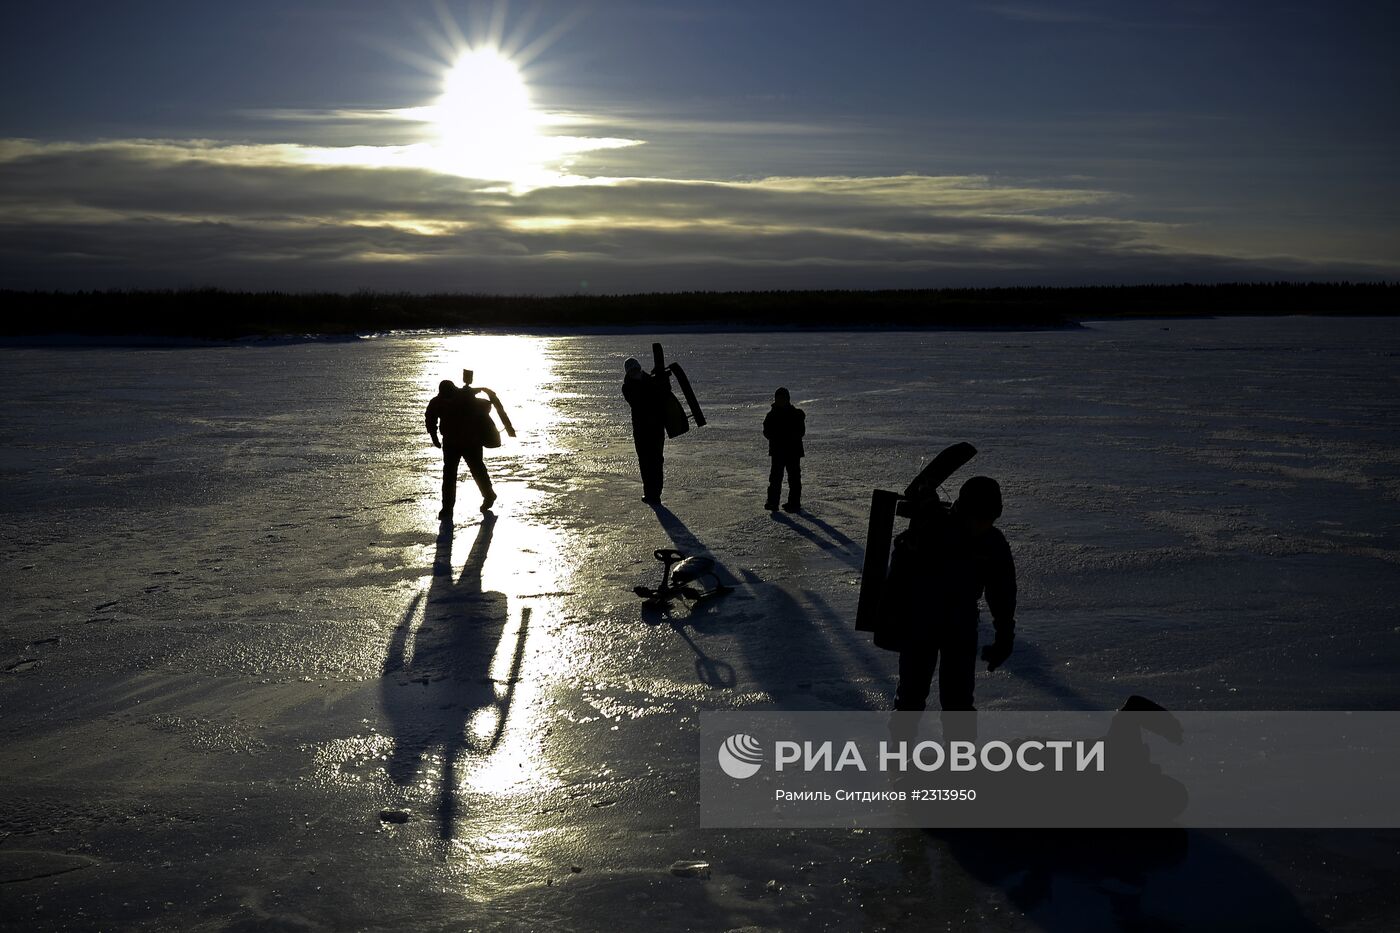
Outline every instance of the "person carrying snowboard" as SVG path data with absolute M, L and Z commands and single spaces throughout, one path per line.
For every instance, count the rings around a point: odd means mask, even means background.
M 964 483 L 952 508 L 936 503 L 928 508 L 929 514 L 914 517 L 908 530 L 897 539 L 889 579 L 892 608 L 899 616 L 899 677 L 895 701 L 896 711 L 922 712 L 937 668 L 940 705 L 943 711 L 972 711 L 977 656 L 979 600 L 985 595 L 995 631 L 995 641 L 980 653 L 989 670 L 997 669 L 1011 654 L 1015 630 L 1016 580 L 1013 558 L 1006 538 L 994 525 L 1003 512 L 1000 484 L 986 476 L 975 476 Z
M 805 435 L 805 412 L 791 404 L 789 389 L 780 386 L 775 392 L 771 409 L 764 419 L 763 434 L 768 439 L 769 455 L 772 460 L 765 509 L 772 511 L 778 510 L 784 472 L 786 471 L 789 487 L 788 500 L 781 506 L 784 511 L 795 512 L 801 509 L 801 459 L 804 455 L 802 439 Z
M 465 460 L 483 498 L 481 510 L 487 512 L 497 499 L 484 460 L 484 446 L 499 446 L 499 432 L 490 418 L 491 402 L 488 398 L 479 398 L 470 384 L 469 371 L 464 371 L 468 384 L 460 389 L 450 380 L 440 381 L 438 394 L 429 402 L 425 412 L 425 426 L 434 446 L 443 450 L 442 504 L 439 519 L 451 519 L 454 509 L 460 460 Z M 439 425 L 442 436 L 439 440 Z
M 664 475 L 663 470 L 666 433 L 665 427 L 667 386 L 664 377 L 657 373 L 646 373 L 637 359 L 629 357 L 624 363 L 625 373 L 621 392 L 631 408 L 632 432 L 643 485 L 643 501 L 653 506 L 660 505 Z

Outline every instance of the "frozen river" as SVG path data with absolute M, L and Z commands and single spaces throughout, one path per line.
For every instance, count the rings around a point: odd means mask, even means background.
M 981 709 L 1106 709 L 1136 691 L 1174 709 L 1400 709 L 1400 320 L 1279 319 L 1107 322 L 1067 331 L 392 336 L 354 341 L 186 348 L 0 349 L 3 619 L 0 624 L 0 915 L 36 926 L 313 929 L 402 925 L 496 929 L 1119 929 L 1154 921 L 1160 929 L 1385 928 L 1399 909 L 1400 833 L 1191 833 L 1185 853 L 1073 857 L 1074 845 L 988 833 L 970 843 L 919 832 L 698 830 L 696 714 L 717 708 L 886 709 L 893 691 L 893 659 L 852 629 L 870 489 L 902 487 L 944 445 L 967 439 L 981 452 L 966 470 L 999 478 L 1022 591 L 1016 652 L 1002 670 L 977 677 Z M 451 534 L 438 534 L 439 455 L 423 433 L 422 412 L 437 383 L 469 367 L 501 396 L 520 435 L 487 455 L 501 501 L 485 520 L 466 481 Z M 654 336 L 692 377 L 711 424 L 667 444 L 666 508 L 654 512 L 641 498 L 620 378 L 625 356 L 647 357 Z M 768 463 L 760 424 L 778 384 L 808 413 L 803 514 L 762 510 Z M 690 613 L 648 614 L 630 589 L 660 577 L 651 550 L 670 544 L 716 557 L 737 590 Z M 666 867 L 680 858 L 710 861 L 710 879 L 672 877 Z

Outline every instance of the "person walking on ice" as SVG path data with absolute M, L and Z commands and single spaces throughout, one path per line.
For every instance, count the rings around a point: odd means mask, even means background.
M 763 434 L 768 439 L 769 455 L 772 461 L 765 507 L 769 512 L 778 510 L 784 471 L 787 475 L 789 490 L 788 499 L 782 506 L 783 511 L 796 512 L 801 510 L 801 459 L 805 454 L 802 439 L 805 435 L 805 412 L 791 404 L 789 389 L 780 386 L 775 392 L 771 409 L 764 419 Z
M 453 514 L 460 461 L 465 460 L 482 497 L 481 511 L 487 512 L 497 499 L 484 459 L 484 447 L 500 447 L 500 434 L 491 418 L 491 409 L 494 403 L 511 437 L 516 435 L 492 390 L 472 387 L 472 371 L 463 370 L 464 386 L 459 388 L 450 380 L 443 380 L 439 385 L 439 392 L 428 404 L 425 413 L 425 426 L 434 446 L 443 450 L 442 505 L 439 515 L 440 520 L 450 520 Z M 479 392 L 486 392 L 486 398 L 477 397 Z
M 643 485 L 643 501 L 653 506 L 660 505 L 664 476 L 664 450 L 666 438 L 666 405 L 668 390 L 662 374 L 645 372 L 639 361 L 630 357 L 625 360 L 622 392 L 631 409 L 632 432 Z
M 913 712 L 924 710 L 934 675 L 938 673 L 940 706 L 943 711 L 973 711 L 978 637 L 979 600 L 984 596 L 991 615 L 996 638 L 980 652 L 988 670 L 996 670 L 1012 653 L 1016 623 L 1016 570 L 1007 540 L 995 524 L 1004 511 L 1000 485 L 987 476 L 975 476 L 964 483 L 951 509 L 935 503 L 929 516 L 912 520 L 890 570 L 891 608 L 900 618 L 905 635 L 900 648 L 895 710 Z

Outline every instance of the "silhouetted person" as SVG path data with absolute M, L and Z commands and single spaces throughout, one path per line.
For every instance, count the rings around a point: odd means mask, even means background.
M 632 429 L 643 485 L 643 501 L 653 505 L 660 505 L 663 483 L 664 446 L 666 438 L 665 421 L 667 387 L 664 375 L 644 371 L 638 360 L 629 357 L 624 364 L 625 373 L 622 391 L 631 408 Z
M 934 504 L 935 514 L 914 517 L 902 543 L 901 569 L 904 579 L 896 580 L 893 567 L 890 584 L 897 588 L 898 611 L 906 615 L 906 636 L 900 653 L 896 711 L 923 711 L 936 668 L 938 670 L 940 707 L 946 711 L 973 711 L 979 599 L 985 594 L 996 634 L 994 643 L 983 650 L 982 657 L 992 671 L 1009 657 L 1014 639 L 1016 590 L 1014 562 L 1006 539 L 993 525 L 1003 512 L 1000 486 L 991 478 L 977 475 L 964 483 L 952 508 Z
M 455 503 L 459 461 L 465 460 L 483 498 L 480 510 L 487 511 L 497 499 L 484 461 L 483 448 L 488 441 L 500 438 L 490 415 L 491 401 L 478 397 L 470 385 L 460 388 L 448 379 L 439 383 L 439 393 L 429 402 L 425 414 L 425 425 L 434 445 L 443 451 L 442 507 L 438 518 L 451 519 Z M 437 434 L 441 425 L 442 439 Z
M 778 510 L 784 471 L 787 475 L 789 490 L 788 500 L 782 506 L 784 511 L 795 512 L 801 509 L 801 459 L 804 455 L 802 439 L 805 435 L 805 412 L 791 405 L 789 390 L 780 386 L 775 392 L 772 407 L 764 419 L 763 434 L 768 440 L 771 465 L 765 508 L 770 511 Z

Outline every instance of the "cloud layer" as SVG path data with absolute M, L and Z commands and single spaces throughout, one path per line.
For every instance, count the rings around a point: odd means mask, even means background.
M 774 288 L 859 288 L 1160 281 L 1385 274 L 1377 268 L 1318 266 L 1298 258 L 1259 259 L 1174 249 L 1172 228 L 1125 217 L 1122 199 L 1101 190 L 997 183 L 980 176 L 792 177 L 726 182 L 644 178 L 603 179 L 561 175 L 529 191 L 406 165 L 384 167 L 380 159 L 287 145 L 229 145 L 203 141 L 124 140 L 81 145 L 10 140 L 0 142 L 0 288 L 69 288 L 217 286 L 244 288 L 445 291 L 532 293 Z

